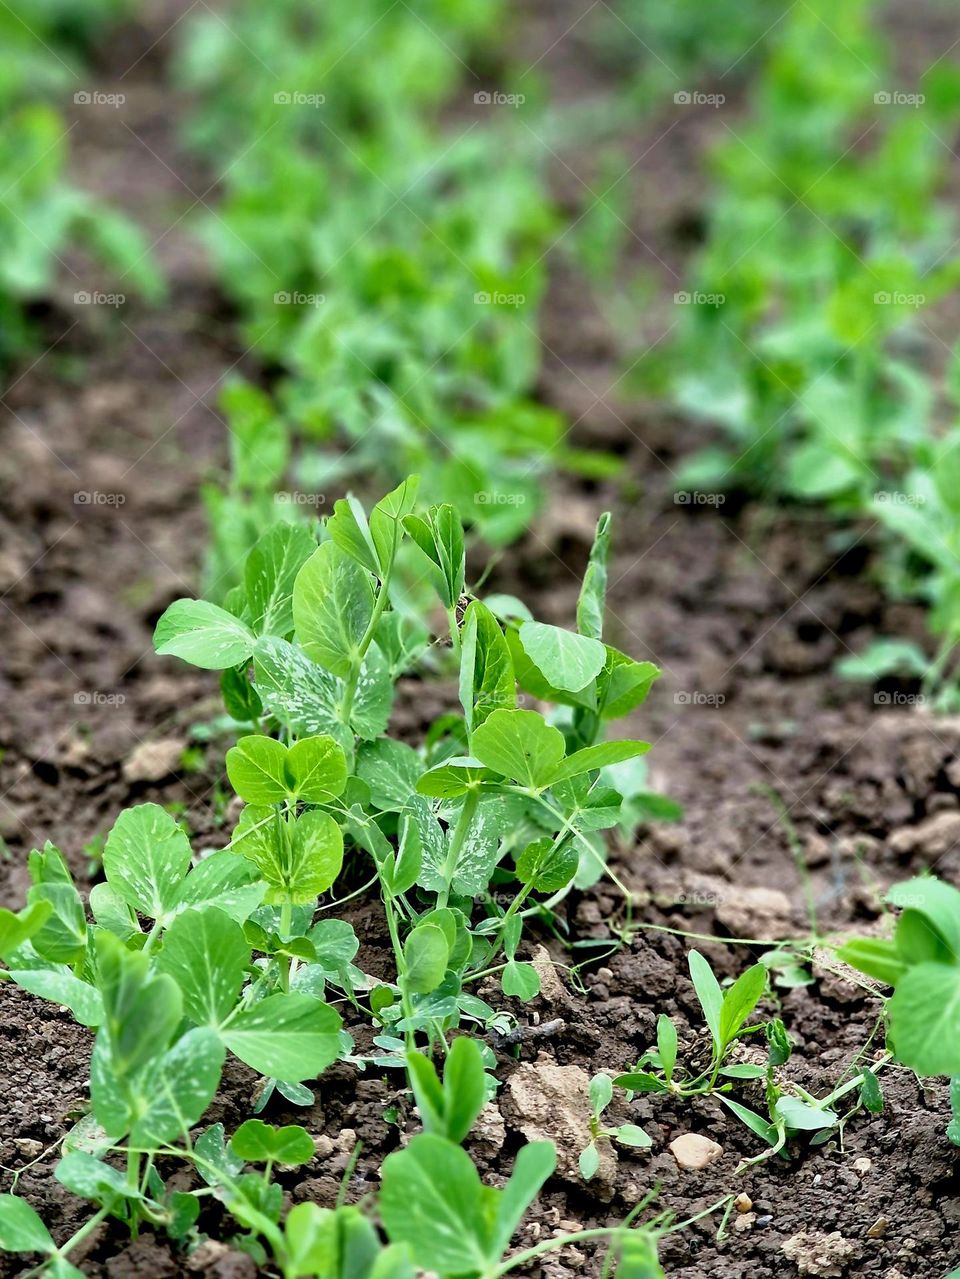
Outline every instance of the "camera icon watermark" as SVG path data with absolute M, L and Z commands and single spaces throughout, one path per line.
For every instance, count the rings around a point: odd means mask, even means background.
M 698 91 L 676 91 L 673 96 L 673 100 L 676 105 L 710 106 L 716 109 L 724 104 L 726 100 L 726 95 L 719 93 L 705 93 Z
M 306 293 L 298 291 L 279 291 L 274 293 L 273 298 L 274 305 L 306 307 L 310 306 L 317 307 L 323 305 L 326 299 L 324 294 L 314 293 Z
M 326 95 L 321 93 L 307 93 L 299 91 L 279 91 L 274 93 L 273 100 L 275 105 L 309 106 L 315 108 L 325 105 L 326 101 Z
M 519 506 L 525 504 L 528 497 L 523 493 L 484 490 L 474 493 L 474 505 L 513 506 Z
M 726 695 L 718 692 L 709 692 L 704 690 L 694 689 L 692 690 L 680 690 L 674 693 L 673 699 L 674 705 L 685 705 L 721 708 L 726 703 Z
M 127 701 L 124 694 L 111 692 L 107 693 L 97 690 L 89 691 L 81 691 L 74 694 L 73 699 L 74 704 L 80 706 L 109 706 L 113 707 L 122 705 Z
M 325 505 L 327 499 L 324 494 L 314 493 L 296 490 L 290 491 L 280 491 L 275 494 L 275 501 L 281 504 L 299 506 L 308 506 L 316 508 Z
M 489 292 L 485 291 L 474 292 L 473 299 L 475 305 L 520 308 L 526 305 L 526 295 L 521 293 L 514 293 L 498 291 Z
M 126 304 L 126 295 L 122 293 L 107 293 L 96 290 L 92 291 L 80 290 L 73 294 L 74 305 L 106 306 L 116 309 Z
M 709 506 L 718 507 L 724 505 L 727 499 L 726 494 L 718 492 L 710 492 L 681 490 L 674 493 L 674 504 L 688 506 Z
M 519 93 L 506 93 L 499 91 L 489 91 L 483 90 L 474 93 L 473 100 L 475 105 L 511 106 L 515 108 L 523 105 L 526 101 L 526 95 Z
M 907 93 L 895 90 L 893 91 L 880 91 L 874 94 L 873 100 L 875 105 L 886 105 L 919 107 L 925 104 L 926 96 L 921 93 Z
M 90 491 L 84 490 L 75 492 L 73 496 L 74 504 L 80 506 L 99 506 L 120 507 L 126 503 L 126 494 L 115 492 Z
M 904 306 L 918 309 L 925 305 L 927 300 L 926 294 L 900 291 L 880 291 L 873 294 L 874 305 L 883 305 Z
M 109 106 L 116 109 L 125 104 L 126 100 L 126 95 L 122 93 L 106 93 L 94 90 L 74 92 L 73 103 L 79 105 Z
M 874 693 L 873 700 L 874 704 L 880 706 L 910 706 L 915 707 L 925 705 L 927 699 L 923 693 L 907 693 L 900 691 L 879 691 Z
M 717 308 L 725 304 L 726 298 L 723 293 L 713 292 L 705 292 L 697 290 L 691 291 L 676 291 L 673 296 L 674 305 L 687 305 L 706 306 Z

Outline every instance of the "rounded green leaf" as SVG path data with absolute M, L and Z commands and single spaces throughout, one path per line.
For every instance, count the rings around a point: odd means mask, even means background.
M 0 1249 L 12 1252 L 54 1252 L 55 1245 L 49 1232 L 36 1212 L 25 1200 L 10 1194 L 1 1194 L 0 1199 Z
M 289 791 L 286 768 L 288 759 L 288 750 L 281 742 L 263 735 L 250 735 L 242 738 L 227 752 L 226 761 L 227 775 L 234 790 L 246 803 L 265 805 L 281 802 L 287 797 Z
M 218 670 L 236 666 L 250 659 L 256 641 L 253 631 L 237 617 L 216 605 L 202 600 L 180 599 L 170 605 L 158 621 L 154 636 L 154 645 L 158 654 L 176 656 L 200 668 Z
M 225 1045 L 242 1061 L 264 1075 L 293 1082 L 315 1078 L 340 1055 L 341 1018 L 334 1009 L 309 995 L 293 993 L 272 995 L 235 1016 L 221 1033 Z
M 578 692 L 592 682 L 603 668 L 606 658 L 606 648 L 600 641 L 554 626 L 534 621 L 522 623 L 519 632 L 520 640 L 526 654 L 553 687 L 569 692 Z
M 290 748 L 287 757 L 287 774 L 292 792 L 303 802 L 313 804 L 328 803 L 342 794 L 347 782 L 347 766 L 345 754 L 339 744 L 330 735 L 321 735 L 302 739 Z
M 249 1119 L 239 1127 L 230 1142 L 232 1153 L 246 1162 L 273 1162 L 293 1166 L 308 1162 L 316 1154 L 313 1141 L 305 1129 L 296 1125 L 277 1127 L 257 1119 Z
M 442 928 L 432 924 L 423 924 L 413 929 L 404 943 L 404 983 L 410 992 L 425 994 L 435 989 L 443 980 L 449 958 L 450 948 Z
M 538 712 L 515 709 L 494 711 L 471 735 L 471 751 L 477 759 L 495 772 L 531 788 L 541 788 L 548 785 L 564 756 L 565 746 L 562 732 L 548 724 Z

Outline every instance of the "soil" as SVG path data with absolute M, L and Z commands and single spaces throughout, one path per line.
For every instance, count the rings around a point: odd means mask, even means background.
M 575 1097 L 593 1071 L 626 1069 L 652 1041 L 658 1012 L 676 1016 L 686 1058 L 702 1058 L 705 1038 L 684 964 L 693 933 L 721 974 L 735 974 L 778 939 L 877 929 L 883 888 L 927 865 L 960 882 L 960 724 L 917 708 L 910 685 L 868 689 L 837 680 L 834 662 L 882 633 L 926 639 L 920 611 L 885 601 L 871 577 L 871 530 L 736 500 L 700 506 L 677 501 L 676 463 L 704 442 L 702 430 L 626 393 L 621 352 L 576 270 L 557 252 L 544 320 L 543 398 L 569 415 L 576 444 L 598 444 L 623 456 L 627 481 L 603 486 L 560 478 L 545 512 L 495 582 L 524 596 L 543 620 L 569 622 L 598 511 L 616 513 L 609 640 L 665 671 L 633 727 L 652 742 L 650 785 L 683 803 L 683 821 L 642 828 L 612 859 L 634 902 L 607 885 L 567 898 L 559 913 L 572 951 L 545 934 L 530 944 L 545 946 L 564 975 L 535 1003 L 511 1006 L 527 1037 L 497 1048 L 503 1087 L 470 1147 L 486 1179 L 497 1185 L 526 1135 L 555 1128 L 566 1168 L 576 1156 L 577 1112 L 563 1117 L 562 1092 Z M 0 617 L 3 629 L 0 740 L 0 901 L 16 906 L 26 891 L 25 853 L 48 838 L 61 847 L 84 888 L 97 879 L 97 844 L 122 806 L 148 799 L 179 806 L 199 849 L 222 841 L 217 750 L 190 752 L 190 729 L 218 707 L 216 679 L 151 654 L 152 625 L 170 599 L 195 589 L 205 531 L 197 484 L 223 462 L 224 429 L 215 395 L 230 368 L 257 365 L 241 348 L 192 231 L 189 211 L 216 198 L 175 137 L 180 103 L 164 75 L 184 0 L 165 0 L 104 52 L 96 87 L 127 95 L 123 109 L 78 107 L 72 136 L 79 179 L 147 224 L 172 290 L 162 307 L 74 308 L 73 291 L 103 286 L 82 260 L 66 262 L 61 293 L 44 316 L 45 350 L 13 375 L 0 422 Z M 959 1152 L 946 1141 L 947 1087 L 888 1066 L 883 1114 L 854 1116 L 839 1142 L 795 1145 L 785 1157 L 736 1173 L 762 1144 L 715 1102 L 616 1101 L 610 1117 L 641 1123 L 654 1140 L 651 1151 L 606 1151 L 601 1178 L 586 1186 L 571 1171 L 551 1181 L 516 1238 L 523 1246 L 576 1227 L 616 1223 L 654 1187 L 657 1205 L 687 1219 L 733 1191 L 752 1200 L 719 1240 L 717 1213 L 665 1239 L 666 1273 L 708 1279 L 814 1274 L 939 1279 L 958 1261 Z M 0 1012 L 6 1055 L 0 1123 L 2 1182 L 30 1198 L 58 1240 L 68 1237 L 88 1213 L 52 1179 L 57 1145 L 83 1107 L 91 1036 L 58 1010 L 4 984 Z M 356 1141 L 363 1145 L 347 1186 L 352 1202 L 374 1189 L 383 1157 L 417 1126 L 396 1074 L 337 1065 L 318 1083 L 314 1105 L 296 1110 L 274 1097 L 265 1117 L 302 1123 L 322 1140 L 316 1160 L 283 1181 L 291 1199 L 333 1203 Z M 641 124 L 628 145 L 643 161 L 632 254 L 660 272 L 666 295 L 678 286 L 699 218 L 698 159 L 718 126 L 707 111 L 688 115 L 667 135 L 663 119 Z M 795 1045 L 785 1076 L 822 1095 L 878 1045 L 879 999 L 823 952 L 809 985 L 782 990 L 779 1009 Z M 208 1246 L 189 1259 L 149 1233 L 133 1243 L 105 1224 L 73 1256 L 85 1274 L 119 1279 L 199 1273 L 245 1279 L 258 1270 L 241 1252 Z M 577 95 L 587 96 L 604 78 L 574 24 L 576 5 L 526 15 L 522 48 Z M 350 903 L 365 970 L 386 970 L 389 946 L 376 900 Z M 256 1077 L 233 1061 L 210 1118 L 232 1128 L 250 1113 Z M 456 700 L 453 687 L 404 689 L 396 719 L 414 740 L 431 714 Z M 700 1171 L 679 1170 L 668 1143 L 690 1130 L 719 1142 L 723 1155 Z M 560 1278 L 602 1273 L 599 1256 L 570 1249 L 527 1272 Z M 548 1111 L 530 1105 L 538 1080 L 558 1090 Z M 362 1052 L 369 1031 L 347 1023 Z M 212 1208 L 201 1227 L 221 1228 Z

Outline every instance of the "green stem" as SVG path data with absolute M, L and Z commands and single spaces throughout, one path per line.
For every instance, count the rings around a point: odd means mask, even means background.
M 408 993 L 405 984 L 405 966 L 402 948 L 400 942 L 392 896 L 385 888 L 383 896 L 387 924 L 392 946 L 394 951 L 398 977 L 398 983 L 401 993 L 401 1003 L 404 1020 L 409 1020 L 412 1014 Z M 405 1032 L 405 1039 L 408 1050 L 413 1049 L 414 1039 L 413 1031 L 408 1028 Z
M 284 901 L 281 905 L 279 930 L 282 942 L 289 940 L 292 927 L 292 907 L 290 901 Z M 282 992 L 286 994 L 289 990 L 290 977 L 293 970 L 293 960 L 288 964 L 281 955 L 279 959 L 279 979 Z
M 450 843 L 443 870 L 444 884 L 438 895 L 437 908 L 446 908 L 453 879 L 462 849 L 476 813 L 480 797 L 479 791 L 474 789 L 467 792 Z
M 631 1233 L 618 1226 L 609 1228 L 596 1228 L 575 1232 L 549 1239 L 510 1258 L 487 1272 L 485 1279 L 498 1279 L 512 1270 L 549 1252 L 572 1243 L 603 1239 L 615 1239 Z
M 340 711 L 340 717 L 343 724 L 349 727 L 360 674 L 364 660 L 373 640 L 377 627 L 388 602 L 388 591 L 389 571 L 382 581 L 374 606 L 370 621 L 358 647 L 356 657 L 345 682 L 344 696 Z
M 447 609 L 447 614 L 452 647 L 454 655 L 459 657 L 461 645 L 460 640 L 459 627 L 457 619 L 457 608 L 454 606 Z

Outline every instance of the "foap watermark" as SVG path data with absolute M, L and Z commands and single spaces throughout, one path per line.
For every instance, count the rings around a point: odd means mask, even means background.
M 674 293 L 673 298 L 674 305 L 687 305 L 706 306 L 718 308 L 726 303 L 726 296 L 722 293 L 715 293 L 696 290 L 692 291 L 679 291 Z
M 295 291 L 280 291 L 273 294 L 273 301 L 275 305 L 306 307 L 310 306 L 317 307 L 323 305 L 326 299 L 324 294 Z
M 523 105 L 526 100 L 526 95 L 519 93 L 505 93 L 497 90 L 491 91 L 482 91 L 474 92 L 473 99 L 475 105 L 511 106 L 515 108 Z
M 726 96 L 721 93 L 707 93 L 694 90 L 692 91 L 678 91 L 673 96 L 673 100 L 676 105 L 710 106 L 718 109 L 726 100 Z
M 881 490 L 874 495 L 874 501 L 888 505 L 917 507 L 925 505 L 927 498 L 921 494 L 896 491 Z
M 74 492 L 73 499 L 75 505 L 92 506 L 101 506 L 120 507 L 126 503 L 126 494 L 115 492 L 106 492 L 95 490 Z
M 726 701 L 726 694 L 697 689 L 690 690 L 680 690 L 674 693 L 673 700 L 675 705 L 685 705 L 715 707 L 722 707 Z
M 492 292 L 480 291 L 473 294 L 474 305 L 522 308 L 526 303 L 526 295 L 521 293 L 512 293 L 497 291 Z
M 76 291 L 73 296 L 74 305 L 105 306 L 115 308 L 123 307 L 126 302 L 126 295 L 122 293 L 110 293 L 98 291 L 84 291 Z
M 712 492 L 682 490 L 674 493 L 674 504 L 689 506 L 706 506 L 721 507 L 726 501 L 726 493 Z
M 86 91 L 77 91 L 73 96 L 73 100 L 76 105 L 110 106 L 116 109 L 124 105 L 127 99 L 124 93 L 108 93 L 95 90 Z
M 874 294 L 873 299 L 875 305 L 883 305 L 905 306 L 917 309 L 923 307 L 926 302 L 926 294 L 900 291 L 879 291 Z
M 294 490 L 292 491 L 280 491 L 275 494 L 275 502 L 299 506 L 311 506 L 315 508 L 325 505 L 327 497 L 323 494 Z
M 873 100 L 875 105 L 886 105 L 919 107 L 925 104 L 927 98 L 921 93 L 908 93 L 896 90 L 890 91 L 880 91 L 874 94 Z
M 479 505 L 488 505 L 519 506 L 525 504 L 527 500 L 527 495 L 521 493 L 485 490 L 476 492 L 474 496 L 474 504 Z
M 273 101 L 275 105 L 290 106 L 307 106 L 318 109 L 326 103 L 326 95 L 321 93 L 308 93 L 300 91 L 280 91 L 273 94 Z
M 927 700 L 925 695 L 921 693 L 908 693 L 901 691 L 876 691 L 873 700 L 874 704 L 880 706 L 908 706 L 915 707 L 925 705 Z
M 83 690 L 74 694 L 73 699 L 74 704 L 80 706 L 107 706 L 114 707 L 123 705 L 126 700 L 125 694 L 113 692 L 104 692 L 100 690 Z

